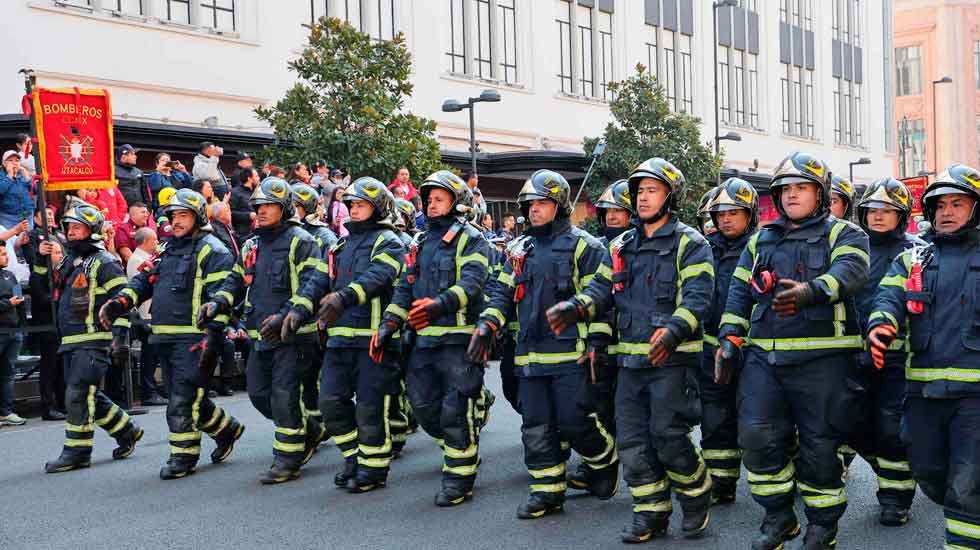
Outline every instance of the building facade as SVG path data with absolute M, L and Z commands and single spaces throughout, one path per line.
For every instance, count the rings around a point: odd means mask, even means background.
M 640 63 L 658 77 L 674 110 L 701 117 L 703 140 L 714 140 L 714 77 L 718 77 L 720 133 L 739 132 L 742 142 L 722 141 L 728 168 L 769 173 L 789 150 L 805 149 L 825 159 L 836 172 L 847 172 L 849 163 L 867 156 L 873 165 L 860 167 L 855 175 L 859 182 L 890 173 L 897 162 L 890 0 L 739 0 L 714 12 L 710 0 L 13 0 L 6 7 L 8 49 L 0 64 L 9 85 L 0 88 L 0 111 L 13 129 L 23 92 L 16 76 L 22 66 L 34 69 L 42 86 L 106 87 L 112 92 L 116 127 L 158 132 L 157 147 L 163 149 L 167 132 L 207 135 L 247 144 L 269 138 L 269 129 L 254 117 L 254 107 L 275 102 L 294 81 L 285 64 L 302 49 L 309 23 L 323 14 L 344 19 L 379 40 L 404 32 L 414 59 L 414 92 L 406 108 L 438 121 L 438 137 L 449 159 L 468 155 L 467 113 L 442 113 L 443 99 L 474 97 L 486 88 L 498 89 L 502 102 L 477 105 L 476 122 L 481 164 L 502 182 L 520 180 L 538 158 L 569 168 L 574 179 L 584 173 L 583 137 L 601 134 L 609 120 L 610 82 L 629 77 Z M 505 197 L 514 188 L 502 184 L 495 193 Z M 713 40 L 713 14 L 718 16 L 717 40 Z

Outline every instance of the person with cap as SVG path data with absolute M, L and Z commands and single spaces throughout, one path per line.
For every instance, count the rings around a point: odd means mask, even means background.
M 130 144 L 125 144 L 118 148 L 118 157 L 115 166 L 115 174 L 118 190 L 122 195 L 126 205 L 138 202 L 145 204 L 152 204 L 152 199 L 148 185 L 141 170 L 136 167 L 138 150 Z M 125 206 L 122 211 L 125 212 Z
M 704 207 L 717 231 L 706 236 L 711 247 L 715 277 L 711 306 L 704 325 L 704 349 L 701 366 L 697 373 L 702 415 L 700 444 L 708 471 L 712 478 L 712 504 L 731 504 L 736 499 L 736 486 L 741 474 L 741 450 L 738 443 L 737 379 L 722 385 L 714 380 L 714 356 L 719 344 L 718 334 L 731 282 L 740 257 L 750 238 L 757 230 L 759 219 L 759 204 L 758 193 L 750 183 L 742 179 L 732 177 L 713 190 L 712 200 Z
M 223 200 L 225 195 L 229 190 L 228 180 L 220 168 L 220 158 L 224 152 L 222 148 L 209 141 L 205 141 L 200 144 L 198 154 L 195 155 L 193 163 L 192 174 L 193 180 L 204 180 L 209 182 L 214 194 L 218 200 Z
M 870 354 L 863 352 L 858 355 L 861 371 L 857 380 L 866 393 L 854 422 L 855 428 L 842 452 L 847 467 L 857 452 L 870 464 L 877 474 L 880 509 L 879 522 L 887 526 L 901 526 L 908 522 L 910 509 L 915 493 L 915 482 L 910 471 L 906 448 L 900 437 L 900 423 L 905 395 L 905 367 L 909 353 L 906 347 L 905 327 L 901 326 L 896 338 L 886 353 L 883 370 L 874 369 Z M 893 178 L 881 178 L 870 184 L 857 206 L 859 225 L 869 234 L 870 250 L 870 266 L 869 279 L 857 297 L 857 311 L 861 328 L 866 334 L 873 308 L 875 295 L 893 260 L 906 250 L 927 244 L 920 239 L 906 233 L 911 210 L 911 193 L 903 183 Z
M 284 179 L 272 177 L 264 179 L 251 197 L 251 204 L 257 214 L 255 235 L 244 243 L 238 262 L 208 302 L 199 309 L 197 327 L 204 329 L 213 320 L 229 314 L 236 305 L 244 302 L 245 327 L 253 342 L 246 367 L 247 390 L 252 403 L 259 412 L 275 424 L 272 466 L 259 478 L 262 484 L 276 484 L 298 479 L 300 468 L 308 462 L 327 433 L 322 425 L 307 414 L 301 398 L 303 380 L 311 361 L 301 356 L 303 345 L 316 338 L 316 326 L 312 322 L 296 326 L 287 338 L 282 337 L 286 316 L 292 306 L 302 307 L 312 312 L 313 303 L 299 294 L 301 287 L 312 280 L 321 264 L 319 248 L 313 237 L 293 221 L 295 211 L 291 189 Z M 291 338 L 298 332 L 298 339 Z
M 203 196 L 189 189 L 181 189 L 162 209 L 170 218 L 174 235 L 155 256 L 144 262 L 140 272 L 103 305 L 99 312 L 99 320 L 104 328 L 150 299 L 151 332 L 149 343 L 155 346 L 162 370 L 168 373 L 169 397 L 167 408 L 170 456 L 158 475 L 164 480 L 178 479 L 194 473 L 201 453 L 202 432 L 207 433 L 217 444 L 210 457 L 213 464 L 226 460 L 245 428 L 241 423 L 208 398 L 210 375 L 216 365 L 223 346 L 226 315 L 215 316 L 202 330 L 195 325 L 201 305 L 212 299 L 235 265 L 234 256 L 212 233 Z
M 874 367 L 884 373 L 893 365 L 890 356 L 899 345 L 911 354 L 905 369 L 906 391 L 900 438 L 907 443 L 908 463 L 915 481 L 926 496 L 945 510 L 945 549 L 980 549 L 980 440 L 980 312 L 980 194 L 980 171 L 962 164 L 952 164 L 926 187 L 922 199 L 923 214 L 933 227 L 924 239 L 930 244 L 905 250 L 894 260 L 879 286 L 868 322 L 868 342 Z M 879 476 L 895 480 L 893 469 L 879 471 Z M 901 340 L 903 327 L 906 331 L 904 344 Z
M 485 363 L 498 332 L 504 330 L 511 312 L 519 324 L 516 338 L 515 369 L 520 381 L 518 386 L 525 462 L 530 480 L 528 498 L 518 507 L 517 518 L 533 519 L 561 511 L 565 503 L 566 483 L 566 463 L 570 454 L 569 447 L 579 453 L 590 468 L 589 477 L 590 492 L 602 499 L 609 499 L 618 491 L 619 463 L 614 440 L 590 404 L 586 348 L 587 328 L 585 323 L 574 323 L 556 335 L 549 328 L 543 314 L 550 307 L 582 290 L 592 279 L 600 264 L 602 245 L 597 239 L 571 224 L 570 186 L 564 176 L 549 170 L 537 170 L 525 181 L 518 196 L 518 202 L 525 217 L 531 220 L 531 227 L 510 248 L 509 260 L 490 291 L 489 302 L 477 321 L 467 352 L 470 362 Z
M 2 170 L 0 170 L 0 226 L 6 229 L 13 228 L 26 219 L 29 224 L 33 224 L 34 201 L 30 198 L 31 177 L 28 171 L 21 165 L 21 158 L 15 150 L 6 150 L 2 156 Z
M 852 215 L 855 191 L 854 187 L 851 182 L 842 176 L 832 175 L 831 188 L 830 214 L 842 220 L 851 221 Z
M 250 153 L 241 150 L 236 156 L 236 167 L 232 174 L 230 182 L 233 189 L 241 185 L 245 179 L 249 175 L 248 171 L 253 168 L 253 158 Z
M 106 251 L 102 231 L 105 218 L 98 209 L 81 201 L 70 203 L 61 220 L 68 239 L 68 254 L 54 269 L 54 299 L 57 303 L 57 320 L 61 341 L 59 351 L 63 360 L 66 384 L 66 398 L 67 416 L 63 449 L 59 457 L 45 464 L 46 473 L 61 473 L 90 466 L 94 442 L 94 426 L 99 426 L 116 440 L 117 446 L 112 453 L 113 459 L 124 459 L 131 455 L 144 432 L 121 407 L 112 401 L 98 388 L 110 365 L 109 345 L 118 349 L 113 332 L 128 330 L 128 322 L 118 318 L 110 332 L 98 322 L 97 315 L 102 305 L 128 281 L 117 257 Z
M 444 170 L 429 175 L 420 187 L 420 194 L 426 207 L 427 228 L 413 239 L 393 296 L 372 339 L 370 351 L 374 359 L 381 365 L 387 349 L 406 324 L 414 330 L 415 338 L 407 371 L 406 385 L 412 408 L 422 428 L 440 443 L 443 449 L 442 488 L 435 498 L 436 506 L 457 506 L 472 497 L 479 461 L 478 448 L 480 425 L 476 417 L 477 403 L 482 397 L 484 365 L 465 358 L 465 348 L 483 304 L 483 287 L 486 282 L 488 263 L 488 244 L 476 227 L 469 223 L 459 206 L 467 207 L 471 200 L 465 182 L 451 172 Z
M 382 313 L 390 302 L 396 278 L 401 271 L 404 246 L 392 226 L 393 196 L 380 181 L 370 177 L 362 177 L 353 182 L 343 197 L 351 211 L 351 221 L 346 224 L 351 234 L 339 240 L 330 250 L 324 270 L 318 270 L 285 306 L 291 308 L 282 326 L 283 338 L 288 339 L 314 314 L 312 304 L 319 304 L 317 318 L 327 330 L 327 341 L 320 381 L 320 410 L 327 428 L 345 459 L 345 469 L 334 477 L 335 485 L 356 494 L 385 487 L 393 451 L 392 433 L 387 417 L 400 391 L 397 337 L 393 337 L 387 346 L 372 353 L 369 343 L 382 322 Z
M 738 432 L 752 496 L 766 512 L 753 550 L 774 550 L 799 534 L 800 526 L 793 508 L 798 488 L 809 522 L 802 547 L 808 550 L 833 548 L 837 543 L 837 522 L 847 507 L 843 465 L 837 451 L 850 429 L 860 396 L 848 380 L 856 370 L 855 354 L 862 346 L 854 298 L 866 283 L 869 271 L 868 237 L 858 226 L 830 215 L 831 175 L 825 163 L 810 154 L 795 151 L 779 163 L 770 187 L 780 217 L 751 236 L 736 266 L 718 333 L 719 347 L 715 355 L 715 380 L 719 383 L 737 379 Z
M 697 231 L 677 220 L 676 213 L 686 182 L 682 172 L 663 158 L 652 158 L 636 166 L 628 178 L 628 193 L 637 218 L 632 228 L 613 239 L 593 280 L 573 297 L 547 310 L 548 325 L 557 332 L 574 328 L 575 323 L 594 319 L 614 305 L 616 309 L 619 375 L 616 399 L 617 445 L 624 467 L 624 475 L 633 497 L 633 518 L 620 535 L 623 542 L 643 542 L 666 532 L 672 507 L 670 491 L 672 487 L 683 508 L 682 534 L 690 539 L 702 535 L 709 523 L 711 481 L 703 460 L 688 436 L 692 422 L 688 392 L 688 370 L 698 366 L 703 347 L 701 321 L 709 311 L 714 275 L 709 244 Z

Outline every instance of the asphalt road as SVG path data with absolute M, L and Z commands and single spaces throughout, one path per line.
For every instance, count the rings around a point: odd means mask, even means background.
M 352 495 L 334 488 L 332 480 L 343 461 L 333 444 L 324 445 L 296 481 L 277 486 L 261 486 L 256 478 L 271 462 L 272 424 L 254 410 L 243 392 L 218 401 L 248 427 L 230 460 L 218 466 L 206 462 L 213 444 L 207 438 L 198 474 L 181 480 L 163 482 L 156 475 L 168 452 L 167 431 L 162 407 L 136 418 L 147 432 L 131 459 L 111 461 L 113 442 L 98 429 L 91 469 L 56 475 L 43 474 L 43 462 L 58 456 L 63 435 L 62 424 L 33 419 L 24 427 L 0 429 L 0 550 L 71 549 L 245 549 L 258 548 L 341 549 L 416 548 L 428 550 L 622 548 L 617 534 L 630 517 L 630 500 L 625 485 L 615 498 L 605 503 L 588 497 L 570 497 L 562 514 L 534 521 L 519 521 L 513 514 L 527 492 L 519 430 L 520 419 L 501 396 L 497 371 L 490 369 L 486 380 L 499 397 L 481 441 L 482 462 L 474 500 L 457 508 L 439 509 L 432 502 L 439 487 L 441 454 L 434 442 L 421 432 L 411 437 L 402 458 L 394 462 L 387 489 L 363 495 Z M 874 473 L 858 458 L 848 479 L 849 508 L 841 523 L 839 549 L 921 549 L 942 548 L 943 512 L 920 494 L 914 505 L 912 522 L 903 528 L 884 528 L 877 524 Z M 743 482 L 735 505 L 712 509 L 712 522 L 704 538 L 692 542 L 679 538 L 679 505 L 668 537 L 649 543 L 644 547 L 716 550 L 747 549 L 761 521 L 761 508 L 754 504 Z M 786 547 L 796 549 L 801 538 Z

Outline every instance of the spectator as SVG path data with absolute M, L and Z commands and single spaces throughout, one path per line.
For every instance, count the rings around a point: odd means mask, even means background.
M 16 426 L 25 424 L 26 420 L 14 413 L 13 408 L 15 364 L 23 342 L 23 333 L 13 329 L 22 328 L 26 318 L 23 305 L 24 300 L 21 285 L 13 273 L 4 269 L 0 269 L 0 332 L 0 350 L 0 426 Z M 7 268 L 8 258 L 6 243 L 0 243 L 0 268 Z
M 135 203 L 129 207 L 129 212 L 128 220 L 116 227 L 115 238 L 115 247 L 123 263 L 126 264 L 138 245 L 135 236 L 139 229 L 147 228 L 156 234 L 156 223 L 151 219 L 149 207 L 142 203 Z
M 158 365 L 156 345 L 150 342 L 150 305 L 153 300 L 146 300 L 137 310 L 140 321 L 132 325 L 133 339 L 140 341 L 140 377 L 139 384 L 141 404 L 145 406 L 163 406 L 168 404 L 168 400 L 161 396 L 158 390 L 155 374 Z M 156 232 L 149 227 L 144 226 L 135 231 L 133 236 L 136 246 L 126 262 L 126 274 L 130 279 L 138 273 L 143 265 L 155 255 L 158 241 Z
M 243 180 L 242 178 L 246 177 L 245 172 L 253 168 L 253 158 L 248 152 L 239 152 L 236 158 L 236 168 L 232 175 L 231 181 L 232 189 L 242 184 Z
M 269 177 L 276 177 L 284 179 L 286 178 L 286 173 L 284 169 L 276 165 L 271 165 L 270 168 Z
M 481 206 L 485 208 L 486 204 L 481 190 L 478 188 L 472 188 L 473 197 L 475 206 Z
M 481 226 L 483 230 L 484 235 L 487 239 L 491 239 L 497 236 L 493 229 L 493 219 L 491 213 L 485 213 L 481 222 Z
M 0 246 L 6 249 L 8 260 L 6 266 L 2 269 L 12 272 L 21 283 L 23 285 L 27 285 L 29 281 L 30 269 L 25 261 L 19 260 L 18 250 L 24 247 L 29 243 L 29 239 L 28 235 L 29 227 L 27 219 L 19 223 L 9 230 L 0 225 L 0 242 L 6 243 Z
M 335 187 L 340 188 L 346 187 L 345 175 L 343 171 L 335 168 L 330 171 L 330 181 Z
M 237 259 L 240 254 L 240 249 L 232 228 L 232 218 L 230 206 L 223 202 L 217 202 L 209 206 L 209 215 L 214 234 Z
M 206 180 L 210 182 L 215 196 L 220 200 L 224 198 L 225 194 L 229 191 L 227 179 L 219 167 L 220 157 L 223 153 L 223 149 L 210 142 L 205 141 L 200 144 L 199 152 L 194 159 L 192 174 L 195 180 Z
M 297 163 L 291 168 L 288 180 L 291 183 L 299 183 L 308 184 L 310 177 L 310 173 L 308 167 L 302 163 Z
M 175 189 L 188 188 L 192 187 L 192 179 L 185 166 L 179 161 L 173 161 L 168 153 L 158 153 L 155 158 L 156 165 L 154 171 L 148 174 L 147 178 L 151 196 L 151 201 L 150 205 L 154 210 L 160 206 L 158 197 L 161 190 L 166 187 L 171 187 Z
M 401 167 L 398 171 L 397 176 L 388 187 L 397 198 L 399 195 L 406 200 L 412 201 L 415 196 L 419 194 L 410 180 L 410 173 L 407 167 Z
M 310 179 L 310 185 L 319 191 L 322 191 L 323 186 L 330 182 L 329 173 L 329 169 L 324 160 L 318 160 L 313 163 L 312 169 L 313 173 Z
M 138 150 L 131 145 L 125 144 L 119 148 L 118 160 L 115 166 L 115 174 L 118 190 L 127 204 L 137 202 L 150 203 L 151 199 L 149 189 L 144 180 L 144 176 L 141 170 L 136 167 Z
M 350 233 L 344 225 L 350 218 L 349 211 L 342 201 L 342 197 L 345 191 L 343 187 L 338 186 L 332 190 L 329 203 L 325 203 L 325 222 L 334 232 L 340 238 L 347 236 Z
M 422 206 L 422 202 L 420 197 L 415 197 L 412 201 L 416 211 L 414 223 L 416 230 L 421 231 L 425 230 L 425 216 L 424 211 Z
M 28 340 L 32 349 L 36 350 L 40 355 L 39 372 L 39 390 L 42 407 L 42 419 L 48 421 L 65 421 L 65 384 L 64 373 L 58 352 L 60 338 L 56 330 L 30 332 Z M 51 291 L 49 280 L 47 256 L 50 256 L 50 266 L 57 266 L 63 258 L 64 240 L 44 238 L 37 243 L 35 260 L 31 264 L 31 272 L 29 282 L 31 313 L 30 325 L 37 327 L 54 325 Z
M 20 249 L 26 264 L 30 266 L 45 264 L 37 259 L 37 251 L 40 244 L 49 237 L 60 242 L 63 246 L 67 239 L 55 222 L 54 207 L 50 205 L 46 206 L 48 233 L 45 237 L 40 211 L 34 213 L 34 227 L 28 233 L 28 244 Z
M 206 200 L 209 205 L 219 201 L 215 194 L 213 187 L 210 181 L 202 179 L 195 179 L 192 185 L 192 189 L 202 195 Z
M 516 222 L 516 218 L 514 214 L 510 212 L 504 214 L 502 221 L 502 226 L 498 233 L 499 236 L 508 240 L 512 240 L 514 237 Z
M 254 167 L 242 171 L 241 177 L 244 178 L 239 186 L 232 188 L 229 204 L 234 232 L 238 240 L 242 241 L 250 235 L 256 215 L 249 203 L 250 198 L 253 191 L 260 181 L 259 173 Z
M 32 154 L 32 140 L 29 135 L 20 132 L 16 137 L 15 147 L 21 160 L 21 166 L 25 168 L 32 177 L 37 173 L 35 157 Z
M 31 177 L 26 168 L 22 167 L 20 163 L 21 159 L 17 152 L 13 150 L 6 150 L 2 156 L 2 162 L 3 168 L 0 172 L 0 225 L 7 227 L 13 227 L 23 220 L 28 220 L 32 224 L 33 209 L 33 202 L 30 197 L 30 187 Z

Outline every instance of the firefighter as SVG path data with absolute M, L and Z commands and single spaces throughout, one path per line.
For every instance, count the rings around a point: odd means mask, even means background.
M 68 238 L 68 253 L 55 269 L 55 290 L 53 298 L 58 303 L 57 318 L 61 342 L 58 352 L 62 355 L 65 374 L 67 415 L 63 450 L 58 458 L 45 464 L 46 473 L 56 473 L 89 467 L 94 441 L 94 426 L 98 425 L 116 440 L 117 446 L 112 453 L 113 459 L 124 459 L 132 454 L 144 431 L 132 421 L 128 414 L 100 391 L 99 386 L 109 366 L 110 360 L 108 350 L 116 338 L 99 324 L 96 315 L 109 296 L 126 283 L 125 273 L 118 259 L 105 250 L 102 232 L 104 218 L 99 209 L 81 201 L 70 205 L 61 219 L 62 227 Z M 125 326 L 120 319 L 114 331 L 124 330 Z
M 295 216 L 300 222 L 301 227 L 314 238 L 319 249 L 320 258 L 326 258 L 330 248 L 338 241 L 337 235 L 320 219 L 319 204 L 319 195 L 315 189 L 308 185 L 300 183 L 291 184 Z M 307 363 L 301 389 L 303 406 L 306 414 L 310 416 L 317 422 L 322 424 L 322 416 L 319 410 L 319 372 L 323 354 L 317 339 L 304 338 L 297 342 L 299 358 Z
M 707 314 L 713 287 L 713 271 L 710 248 L 701 234 L 677 220 L 675 214 L 686 183 L 682 172 L 662 158 L 652 158 L 635 167 L 628 179 L 629 194 L 637 219 L 632 228 L 613 240 L 591 284 L 573 298 L 550 309 L 546 315 L 553 331 L 563 331 L 616 305 L 619 375 L 616 398 L 617 445 L 623 461 L 624 474 L 634 502 L 632 522 L 624 528 L 621 537 L 624 542 L 639 543 L 665 533 L 672 508 L 670 490 L 673 486 L 683 509 L 682 533 L 689 538 L 701 536 L 709 522 L 711 480 L 704 463 L 688 436 L 692 422 L 688 400 L 688 371 L 699 365 L 702 349 L 700 320 Z
M 446 507 L 457 505 L 472 497 L 479 459 L 478 448 L 480 426 L 476 417 L 477 403 L 482 396 L 484 364 L 466 360 L 465 349 L 483 304 L 483 287 L 486 283 L 489 245 L 477 228 L 467 222 L 456 209 L 469 191 L 464 181 L 449 171 L 443 170 L 430 175 L 420 187 L 421 199 L 426 208 L 426 229 L 415 237 L 406 257 L 405 267 L 396 287 L 393 297 L 371 342 L 371 356 L 381 365 L 385 349 L 406 322 L 415 331 L 416 339 L 409 361 L 406 383 L 410 402 L 422 428 L 440 443 L 444 452 L 442 488 L 435 498 L 436 505 Z
M 167 418 L 170 434 L 170 457 L 159 473 L 162 480 L 177 479 L 194 473 L 200 455 L 202 430 L 214 439 L 217 445 L 211 456 L 212 463 L 219 463 L 228 458 L 245 427 L 208 398 L 210 378 L 222 350 L 227 316 L 218 316 L 202 331 L 194 324 L 201 303 L 209 302 L 224 279 L 228 277 L 235 262 L 234 256 L 211 232 L 204 197 L 191 189 L 181 189 L 163 208 L 171 223 L 174 234 L 158 255 L 146 262 L 138 274 L 100 309 L 99 317 L 104 327 L 151 298 L 152 333 L 150 343 L 157 346 L 162 368 L 169 373 Z
M 369 342 L 381 322 L 382 313 L 390 301 L 396 277 L 401 271 L 404 246 L 391 225 L 394 198 L 381 182 L 368 176 L 354 180 L 342 199 L 351 211 L 351 220 L 345 224 L 350 234 L 339 241 L 329 252 L 326 273 L 320 272 L 305 283 L 287 307 L 291 307 L 282 328 L 283 339 L 287 339 L 314 313 L 311 304 L 319 304 L 318 319 L 326 326 L 328 336 L 320 383 L 320 408 L 327 428 L 345 459 L 345 469 L 333 479 L 338 487 L 346 487 L 350 493 L 365 493 L 385 486 L 393 451 L 392 435 L 388 417 L 400 390 L 400 378 L 398 338 L 393 335 L 378 364 L 369 355 Z
M 759 205 L 758 193 L 749 182 L 738 178 L 730 178 L 716 188 L 715 197 L 707 208 L 717 231 L 707 236 L 713 256 L 715 283 L 712 303 L 704 330 L 704 350 L 701 368 L 697 373 L 702 406 L 701 441 L 702 453 L 712 479 L 712 504 L 729 504 L 735 501 L 737 482 L 740 476 L 742 452 L 738 444 L 738 421 L 736 405 L 737 380 L 727 384 L 717 384 L 714 379 L 714 354 L 718 346 L 718 332 L 734 271 L 748 240 L 757 229 Z
M 829 215 L 831 176 L 826 165 L 810 154 L 794 152 L 779 164 L 770 187 L 780 217 L 750 237 L 735 269 L 719 331 L 719 347 L 715 356 L 715 381 L 723 383 L 738 376 L 737 400 L 739 441 L 753 498 L 767 511 L 753 548 L 757 550 L 783 548 L 785 541 L 798 536 L 800 529 L 793 507 L 797 487 L 802 497 L 809 523 L 802 547 L 809 550 L 835 547 L 838 521 L 846 507 L 843 466 L 837 452 L 853 419 L 857 396 L 846 381 L 856 368 L 854 355 L 862 346 L 853 299 L 868 278 L 868 236 L 855 225 Z M 739 369 L 744 346 L 744 366 Z
M 399 364 L 401 369 L 400 378 L 400 391 L 397 399 L 389 411 L 389 423 L 391 428 L 393 444 L 393 458 L 398 459 L 406 444 L 408 435 L 417 431 L 418 423 L 410 406 L 406 386 L 406 377 L 409 359 L 415 340 L 414 331 L 406 324 L 401 334 L 401 338 Z M 417 211 L 411 201 L 399 198 L 394 198 L 393 222 L 406 250 L 412 245 L 413 239 L 418 232 L 414 225 Z
M 403 242 L 407 248 L 411 243 L 412 238 L 419 232 L 415 226 L 415 219 L 417 216 L 417 210 L 411 201 L 399 198 L 395 198 L 394 203 L 395 225 Z
M 831 188 L 831 192 L 830 213 L 839 219 L 849 221 L 852 219 L 853 206 L 855 191 L 852 183 L 842 176 L 832 175 Z
M 697 212 L 699 227 L 699 231 L 706 236 L 716 231 L 712 217 L 708 211 L 708 207 L 719 191 L 719 187 L 713 187 L 702 195 Z
M 311 322 L 295 329 L 295 339 L 280 338 L 285 317 L 293 303 L 312 311 L 313 305 L 298 294 L 300 287 L 312 278 L 321 263 L 317 243 L 309 233 L 290 221 L 295 215 L 291 189 L 283 178 L 269 177 L 262 181 L 250 198 L 250 204 L 256 214 L 257 228 L 254 235 L 244 243 L 238 262 L 210 302 L 202 307 L 198 316 L 199 327 L 219 315 L 227 315 L 234 305 L 244 301 L 245 327 L 253 341 L 246 368 L 247 390 L 251 401 L 258 411 L 274 422 L 273 463 L 259 478 L 262 484 L 276 484 L 298 479 L 302 465 L 309 461 L 320 442 L 326 437 L 326 429 L 305 412 L 301 397 L 303 379 L 311 363 L 299 354 L 316 340 L 316 326 Z
M 905 366 L 908 353 L 903 346 L 905 336 L 904 326 L 887 354 L 885 368 L 881 371 L 871 368 L 870 355 L 863 353 L 858 357 L 861 362 L 861 385 L 867 392 L 860 415 L 855 423 L 857 428 L 851 438 L 851 444 L 872 466 L 878 477 L 878 499 L 881 506 L 879 522 L 887 526 L 902 526 L 909 520 L 909 510 L 915 495 L 915 484 L 910 470 L 906 451 L 899 434 L 905 390 Z M 876 290 L 895 258 L 906 249 L 925 245 L 924 241 L 905 232 L 911 212 L 911 194 L 904 184 L 892 178 L 882 178 L 870 184 L 858 205 L 858 223 L 869 234 L 870 250 L 870 272 L 868 281 L 857 297 L 857 311 L 862 329 L 866 332 Z
M 566 487 L 566 463 L 570 453 L 564 442 L 581 455 L 589 467 L 590 492 L 603 499 L 611 498 L 618 489 L 618 459 L 613 438 L 589 403 L 589 373 L 585 364 L 587 328 L 585 323 L 575 324 L 557 336 L 550 332 L 543 313 L 559 301 L 568 299 L 587 285 L 598 267 L 602 252 L 601 245 L 594 237 L 571 225 L 570 187 L 564 176 L 549 170 L 538 170 L 527 179 L 518 195 L 518 204 L 532 225 L 511 249 L 509 260 L 491 291 L 490 302 L 478 321 L 467 352 L 472 362 L 484 362 L 496 333 L 505 327 L 509 312 L 516 303 L 515 319 L 520 323 L 516 338 L 515 369 L 520 382 L 518 387 L 525 461 L 530 478 L 530 497 L 516 511 L 520 519 L 536 518 L 563 510 Z
M 980 171 L 961 164 L 953 164 L 926 187 L 922 200 L 923 213 L 933 228 L 925 239 L 930 245 L 913 247 L 895 259 L 879 286 L 869 318 L 868 340 L 875 369 L 886 372 L 891 366 L 890 352 L 899 340 L 903 326 L 908 329 L 906 349 L 912 353 L 905 371 L 907 390 L 901 436 L 907 444 L 908 462 L 917 485 L 932 501 L 943 506 L 946 520 L 945 549 L 980 549 L 980 463 L 978 437 L 980 430 L 980 228 Z

